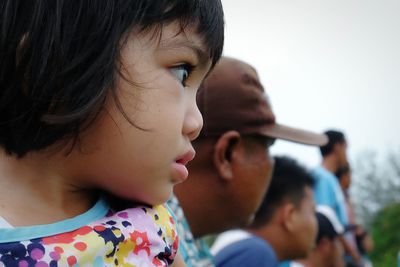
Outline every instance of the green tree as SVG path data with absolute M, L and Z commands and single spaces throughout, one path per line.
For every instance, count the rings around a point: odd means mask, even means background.
M 374 266 L 379 267 L 386 267 L 397 266 L 397 256 L 400 250 L 400 203 L 395 203 L 386 207 L 378 212 L 375 217 L 372 224 L 372 236 L 375 244 L 375 248 L 371 254 L 371 258 L 374 262 Z
M 397 266 L 397 256 L 400 250 L 400 151 L 393 150 L 384 156 L 380 155 L 380 157 L 375 153 L 371 151 L 365 151 L 357 157 L 353 165 L 353 181 L 351 191 L 351 197 L 357 214 L 358 222 L 364 225 L 372 235 L 374 243 L 374 249 L 370 255 L 376 267 L 393 267 Z
M 382 157 L 378 157 L 376 153 L 372 151 L 365 151 L 357 157 L 354 165 L 353 166 L 353 179 L 351 191 L 351 196 L 359 221 L 369 228 L 378 211 L 392 203 L 400 202 L 400 151 L 393 151 Z

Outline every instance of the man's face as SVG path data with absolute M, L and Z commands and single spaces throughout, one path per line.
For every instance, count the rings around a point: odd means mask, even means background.
M 339 166 L 344 166 L 348 163 L 347 154 L 347 143 L 345 142 L 343 143 L 337 143 L 335 146 L 336 151 L 336 155 Z
M 349 189 L 349 188 L 351 184 L 351 173 L 349 172 L 344 174 L 343 175 L 341 178 L 341 184 L 344 189 Z
M 273 139 L 262 137 L 252 137 L 248 138 L 244 137 L 243 144 L 243 149 L 239 152 L 239 156 L 235 158 L 235 162 L 233 166 L 234 184 L 232 188 L 234 197 L 231 202 L 232 210 L 235 210 L 236 216 L 237 226 L 246 226 L 251 222 L 262 201 L 271 181 L 273 166 L 273 160 L 269 153 L 269 149 L 273 142 Z
M 301 202 L 300 207 L 295 210 L 295 228 L 293 232 L 293 242 L 297 243 L 293 246 L 298 250 L 293 251 L 293 258 L 304 258 L 311 252 L 315 245 L 315 241 L 318 228 L 317 222 L 315 214 L 315 204 L 313 196 L 313 192 L 310 187 L 306 186 L 304 190 L 305 195 Z

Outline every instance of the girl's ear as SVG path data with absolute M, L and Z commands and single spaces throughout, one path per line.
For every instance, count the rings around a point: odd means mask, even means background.
M 232 159 L 232 155 L 237 145 L 240 140 L 241 136 L 237 131 L 228 131 L 219 137 L 219 138 L 214 146 L 214 164 L 219 174 L 219 176 L 225 180 L 230 180 L 233 178 Z

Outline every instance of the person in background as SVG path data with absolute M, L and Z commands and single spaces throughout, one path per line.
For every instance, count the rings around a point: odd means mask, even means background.
M 315 200 L 318 205 L 326 205 L 332 208 L 335 212 L 340 222 L 344 226 L 348 224 L 348 219 L 346 211 L 345 200 L 344 195 L 337 178 L 336 178 L 335 174 L 340 167 L 347 165 L 347 143 L 344 135 L 342 132 L 334 130 L 328 130 L 323 133 L 328 137 L 329 142 L 325 145 L 320 147 L 321 154 L 323 158 L 321 165 L 312 170 L 312 174 L 315 180 L 314 194 Z
M 335 173 L 335 175 L 338 180 L 344 196 L 346 212 L 348 220 L 348 224 L 346 227 L 348 231 L 345 232 L 344 237 L 353 250 L 358 252 L 360 255 L 360 251 L 358 249 L 355 236 L 355 230 L 357 225 L 353 206 L 351 200 L 349 191 L 351 184 L 351 171 L 350 166 L 348 163 L 340 167 L 339 167 Z M 347 253 L 346 252 L 344 257 L 346 266 L 350 267 L 357 266 L 352 257 L 352 256 Z
M 352 226 L 357 224 L 356 223 L 355 214 L 353 206 L 351 202 L 350 194 L 349 192 L 351 184 L 352 179 L 351 178 L 351 171 L 350 166 L 348 163 L 336 169 L 335 175 L 338 180 L 344 196 L 346 212 L 348 220 L 348 225 Z
M 373 266 L 371 261 L 368 256 L 368 253 L 372 252 L 374 248 L 374 244 L 373 240 L 367 230 L 365 230 L 363 226 L 358 225 L 355 232 L 356 237 L 356 241 L 358 249 L 363 258 L 364 266 L 367 267 L 371 267 Z
M 347 142 L 345 136 L 341 131 L 333 130 L 328 130 L 323 133 L 328 137 L 328 143 L 320 147 L 320 151 L 322 156 L 322 164 L 312 170 L 312 174 L 315 180 L 314 194 L 316 203 L 318 205 L 325 205 L 331 207 L 335 212 L 340 222 L 345 228 L 349 226 L 349 219 L 347 214 L 345 197 L 339 182 L 335 175 L 336 172 L 342 167 L 348 165 L 347 152 Z M 362 263 L 361 258 L 358 252 L 352 244 L 341 235 L 340 239 L 346 253 L 350 255 L 354 263 L 361 266 Z
M 337 266 L 341 262 L 343 255 L 343 248 L 339 239 L 339 238 L 344 232 L 344 228 L 339 221 L 334 211 L 329 206 L 317 206 L 317 210 L 316 214 L 318 223 L 318 231 L 315 248 L 312 251 L 307 258 L 293 261 L 288 265 L 291 267 L 332 267 Z
M 207 246 L 200 238 L 206 235 L 218 233 L 232 228 L 245 227 L 251 223 L 269 185 L 273 166 L 273 161 L 269 153 L 270 148 L 276 138 L 306 144 L 318 146 L 327 142 L 326 136 L 288 127 L 277 123 L 268 98 L 260 81 L 256 71 L 252 66 L 238 59 L 223 57 L 205 80 L 197 98 L 197 102 L 204 119 L 204 126 L 197 141 L 192 144 L 197 152 L 195 159 L 188 164 L 190 174 L 189 179 L 173 189 L 177 198 L 173 198 L 169 201 L 169 205 L 178 217 L 178 229 L 181 240 L 180 250 L 188 266 L 213 266 L 213 260 Z
M 244 230 L 233 230 L 226 232 L 219 236 L 213 246 L 212 250 L 215 255 L 216 263 L 217 267 L 233 267 L 248 266 L 269 267 L 278 266 L 279 261 L 287 260 L 305 257 L 311 252 L 314 246 L 317 232 L 317 223 L 315 215 L 315 207 L 312 188 L 314 180 L 305 168 L 292 159 L 287 157 L 275 157 L 275 166 L 270 186 L 256 215 L 252 224 Z

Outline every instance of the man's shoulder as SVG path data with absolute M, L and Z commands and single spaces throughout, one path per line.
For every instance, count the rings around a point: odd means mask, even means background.
M 269 251 L 272 250 L 270 245 L 264 240 L 256 236 L 252 235 L 250 235 L 250 236 L 244 239 L 235 242 L 227 246 L 226 248 L 230 248 L 234 250 L 237 249 L 242 251 L 249 250 L 259 252 Z
M 247 238 L 237 241 L 227 246 L 221 250 L 219 252 L 216 256 L 216 260 L 217 266 L 245 266 L 241 264 L 249 266 L 275 266 L 277 263 L 276 255 L 272 248 L 268 243 L 268 242 L 256 236 L 252 235 Z
M 311 171 L 311 175 L 313 176 L 317 183 L 321 182 L 322 183 L 333 183 L 337 182 L 337 180 L 334 174 L 322 166 L 317 166 Z
M 223 249 L 230 245 L 242 240 L 248 238 L 252 235 L 251 234 L 241 229 L 232 229 L 234 230 L 229 230 L 222 233 L 218 235 L 218 236 L 214 242 L 211 249 L 212 254 L 216 255 L 217 254 Z
M 274 253 L 272 248 L 268 242 L 254 235 L 250 237 L 241 241 L 241 244 L 238 244 L 244 249 L 249 249 L 254 253 L 266 253 L 270 255 L 274 256 Z

